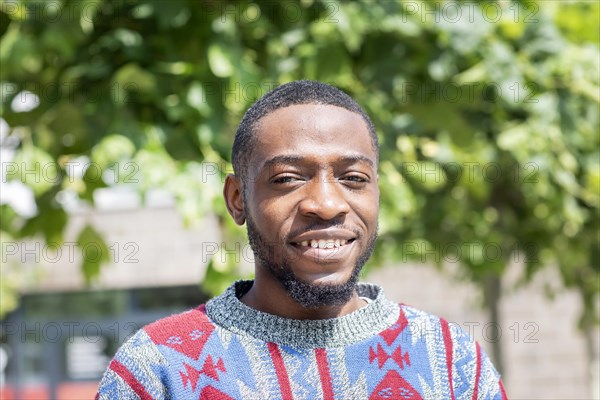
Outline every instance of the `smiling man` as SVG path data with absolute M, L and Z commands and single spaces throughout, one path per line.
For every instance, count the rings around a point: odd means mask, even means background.
M 377 237 L 379 195 L 378 184 L 378 139 L 372 123 L 361 107 L 342 91 L 320 82 L 298 81 L 281 86 L 268 93 L 248 110 L 237 131 L 232 156 L 235 174 L 226 178 L 224 193 L 227 209 L 237 224 L 246 224 L 250 244 L 255 256 L 255 280 L 235 282 L 225 293 L 190 311 L 155 322 L 142 329 L 123 345 L 112 361 L 99 387 L 98 398 L 192 399 L 506 399 L 499 375 L 477 343 L 442 319 L 388 300 L 379 286 L 358 282 L 360 271 L 372 253 Z

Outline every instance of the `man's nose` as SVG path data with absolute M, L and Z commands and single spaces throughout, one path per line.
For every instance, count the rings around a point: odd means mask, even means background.
M 345 197 L 341 185 L 335 179 L 319 178 L 315 178 L 313 181 L 309 182 L 304 193 L 305 197 L 300 203 L 299 208 L 300 213 L 304 216 L 312 218 L 318 218 L 324 220 L 330 220 L 345 215 L 350 211 L 350 207 Z

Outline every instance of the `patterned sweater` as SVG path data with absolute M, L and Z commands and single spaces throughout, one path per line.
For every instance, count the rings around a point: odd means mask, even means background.
M 121 347 L 111 362 L 100 384 L 97 399 L 321 399 L 363 400 L 368 399 L 506 399 L 499 375 L 481 348 L 463 331 L 444 320 L 407 306 L 394 303 L 386 299 L 381 288 L 373 284 L 359 283 L 358 295 L 371 299 L 366 306 L 348 315 L 328 320 L 292 320 L 261 312 L 246 306 L 239 299 L 252 285 L 252 281 L 238 281 L 222 294 L 195 309 L 157 321 L 141 329 Z

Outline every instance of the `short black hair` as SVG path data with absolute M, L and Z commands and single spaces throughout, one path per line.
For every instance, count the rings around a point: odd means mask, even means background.
M 312 104 L 334 105 L 358 114 L 363 118 L 367 125 L 371 138 L 372 144 L 378 158 L 379 149 L 378 138 L 372 121 L 363 109 L 348 95 L 339 89 L 321 82 L 306 80 L 300 80 L 284 84 L 267 93 L 250 107 L 243 117 L 237 130 L 232 149 L 232 162 L 235 175 L 236 174 L 245 182 L 247 173 L 249 157 L 256 143 L 255 138 L 256 134 L 255 129 L 259 120 L 275 110 L 293 105 Z

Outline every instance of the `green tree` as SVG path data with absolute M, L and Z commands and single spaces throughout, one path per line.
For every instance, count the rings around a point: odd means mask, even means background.
M 61 2 L 3 1 L 0 8 L 1 113 L 11 130 L 2 139 L 3 148 L 14 147 L 15 158 L 6 164 L 4 179 L 22 182 L 33 191 L 38 212 L 33 216 L 20 215 L 9 203 L 0 206 L 2 241 L 38 237 L 59 243 L 69 217 L 63 201 L 67 193 L 93 205 L 95 189 L 109 186 L 132 185 L 143 194 L 152 187 L 164 187 L 174 195 L 182 215 L 191 223 L 209 211 L 217 213 L 229 238 L 240 238 L 244 233 L 229 220 L 220 195 L 222 175 L 230 169 L 230 149 L 237 122 L 252 101 L 279 83 L 304 78 L 330 82 L 350 93 L 371 114 L 381 138 L 381 208 L 380 241 L 372 264 L 412 258 L 441 264 L 452 259 L 461 264 L 460 275 L 479 284 L 492 319 L 497 321 L 501 274 L 512 259 L 522 262 L 525 281 L 541 267 L 558 264 L 565 285 L 578 288 L 585 306 L 581 321 L 585 330 L 596 324 L 599 264 L 598 238 L 600 193 L 598 4 L 526 1 L 474 2 L 422 1 L 348 2 L 303 0 L 267 3 L 139 0 L 132 1 L 66 0 Z M 204 285 L 216 292 L 239 273 L 235 265 L 210 264 Z M 221 175 L 201 183 L 202 163 L 221 165 Z M 92 162 L 103 171 L 117 170 L 109 179 L 90 167 L 78 175 L 72 166 Z M 92 227 L 84 227 L 78 241 L 103 241 Z M 101 263 L 86 263 L 81 270 L 90 282 L 97 274 Z M 50 165 L 58 169 L 57 179 L 38 179 Z M 3 269 L 3 286 L 16 292 L 18 280 L 7 280 Z M 500 348 L 495 349 L 496 361 L 502 369 Z M 27 107 L 32 99 L 40 100 L 36 108 Z

